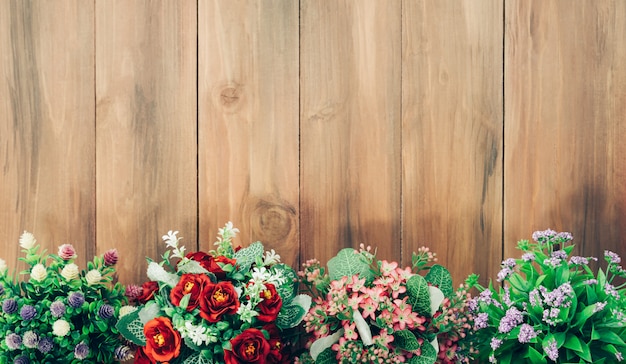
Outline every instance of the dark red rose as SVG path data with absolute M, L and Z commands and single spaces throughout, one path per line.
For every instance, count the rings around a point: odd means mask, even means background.
M 281 309 L 282 305 L 282 298 L 278 294 L 273 284 L 265 283 L 266 289 L 261 292 L 259 296 L 263 299 L 257 306 L 258 310 L 260 311 L 257 317 L 258 320 L 264 322 L 272 322 L 277 319 L 278 314 Z
M 281 339 L 280 331 L 274 323 L 263 325 L 263 330 L 267 331 L 269 335 L 269 339 L 268 342 L 270 346 L 270 351 L 267 358 L 267 362 L 273 364 L 289 364 L 289 356 L 288 349 Z
M 136 351 L 135 356 L 133 363 L 136 364 L 154 364 L 157 362 L 156 361 L 147 356 L 145 352 L 143 347 L 139 347 Z
M 199 304 L 199 300 L 204 287 L 208 283 L 210 283 L 210 279 L 204 274 L 183 274 L 178 283 L 170 292 L 170 300 L 174 305 L 179 306 L 181 300 L 185 295 L 190 294 L 190 298 L 186 310 L 192 312 Z
M 203 268 L 212 273 L 220 280 L 226 279 L 226 273 L 218 263 L 235 265 L 237 260 L 221 256 L 214 257 L 210 255 L 203 252 L 196 252 L 194 253 L 188 253 L 186 256 L 187 258 L 198 262 Z
M 138 302 L 144 304 L 149 301 L 153 298 L 156 292 L 158 292 L 159 288 L 158 282 L 154 281 L 147 281 L 142 284 L 142 291 L 141 295 L 137 298 Z
M 200 298 L 200 316 L 210 322 L 216 322 L 220 321 L 221 317 L 226 314 L 231 315 L 236 313 L 239 308 L 240 304 L 237 293 L 232 283 L 228 281 L 222 281 L 224 282 L 214 283 L 210 282 L 206 284 Z
M 161 317 L 156 317 L 145 324 L 144 329 L 144 333 L 146 337 L 146 345 L 144 348 L 145 354 L 156 361 L 161 362 L 167 362 L 176 357 L 180 354 L 181 342 L 181 338 L 180 333 L 173 329 L 172 324 L 169 318 Z
M 267 358 L 270 352 L 270 344 L 266 339 L 262 331 L 254 328 L 249 328 L 230 341 L 231 345 L 231 350 L 224 350 L 224 358 L 225 364 L 235 364 L 252 363 L 263 364 L 267 363 Z

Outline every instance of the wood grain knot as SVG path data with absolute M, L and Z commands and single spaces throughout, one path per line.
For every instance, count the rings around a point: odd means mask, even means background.
M 220 101 L 222 105 L 226 107 L 230 107 L 234 104 L 238 102 L 240 98 L 240 92 L 237 87 L 226 87 L 221 91 L 220 96 Z
M 288 237 L 293 228 L 296 215 L 295 209 L 289 206 L 285 206 L 267 201 L 259 201 L 256 206 L 253 216 L 251 220 L 252 224 L 252 228 L 256 235 L 260 237 L 262 241 L 271 242 L 281 241 Z

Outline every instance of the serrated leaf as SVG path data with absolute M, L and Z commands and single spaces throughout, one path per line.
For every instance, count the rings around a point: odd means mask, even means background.
M 281 298 L 284 304 L 289 304 L 294 297 L 296 296 L 297 292 L 297 288 L 298 277 L 296 272 L 290 267 L 282 263 L 274 266 L 273 269 L 281 273 L 285 279 L 285 283 L 276 287 L 277 292 Z
M 234 255 L 235 260 L 236 258 L 236 263 L 241 271 L 248 271 L 252 265 L 256 262 L 257 257 L 263 257 L 264 251 L 264 245 L 258 241 L 253 243 L 249 246 L 238 251 Z
M 328 261 L 327 265 L 330 280 L 339 280 L 343 277 L 349 277 L 356 275 L 367 280 L 368 280 L 373 276 L 369 265 L 359 253 L 354 248 L 346 248 L 339 251 L 337 255 Z
M 194 353 L 186 358 L 182 363 L 183 364 L 212 364 L 213 362 L 207 358 L 203 357 L 200 353 Z
M 205 274 L 209 272 L 209 271 L 202 267 L 198 261 L 188 259 L 184 259 L 179 262 L 177 266 L 179 274 Z
M 436 264 L 430 268 L 429 272 L 425 276 L 426 281 L 439 288 L 443 293 L 446 297 L 451 298 L 454 294 L 452 279 L 450 272 L 444 267 L 440 265 Z
M 413 306 L 413 311 L 421 315 L 426 316 L 430 316 L 430 295 L 428 285 L 426 281 L 421 275 L 415 275 L 407 280 L 406 285 L 407 293 L 410 298 L 406 301 Z
M 144 330 L 143 331 L 144 325 L 139 317 L 139 312 L 140 311 L 136 310 L 120 318 L 117 323 L 116 327 L 121 334 L 128 340 L 139 346 L 143 346 L 146 344 Z
M 283 306 L 280 311 L 278 315 L 276 320 L 276 324 L 279 328 L 284 329 L 292 328 L 298 325 L 306 314 L 307 311 L 299 305 L 290 305 L 288 306 Z
M 420 348 L 420 344 L 415 335 L 411 331 L 407 330 L 400 330 L 393 333 L 395 345 L 399 348 L 408 351 L 414 351 Z M 424 346 L 430 346 L 429 344 Z

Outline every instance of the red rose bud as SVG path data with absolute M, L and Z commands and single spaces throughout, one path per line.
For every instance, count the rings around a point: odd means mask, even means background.
M 257 317 L 258 320 L 264 322 L 273 322 L 277 317 L 281 309 L 282 305 L 282 299 L 278 294 L 273 284 L 265 283 L 266 289 L 261 292 L 259 296 L 263 299 L 257 306 L 258 310 L 260 311 Z
M 200 296 L 206 284 L 210 283 L 210 279 L 204 274 L 183 274 L 180 279 L 178 284 L 170 291 L 170 299 L 173 304 L 180 307 L 180 302 L 185 295 L 190 294 L 190 298 L 186 310 L 189 311 L 193 311 L 199 304 Z
M 215 284 L 210 282 L 206 284 L 200 298 L 200 315 L 207 321 L 215 323 L 219 321 L 223 315 L 231 315 L 236 313 L 239 308 L 240 304 L 237 293 L 234 286 L 228 281 L 224 281 Z
M 144 348 L 145 354 L 150 358 L 159 362 L 167 362 L 176 357 L 180 354 L 181 342 L 181 337 L 179 333 L 173 329 L 171 321 L 167 318 L 163 317 L 156 317 L 144 325 L 144 332 L 146 339 L 146 345 Z
M 104 253 L 104 264 L 107 266 L 111 266 L 115 265 L 118 261 L 118 253 L 117 249 L 111 249 Z
M 141 295 L 137 298 L 138 302 L 142 303 L 143 304 L 151 300 L 154 296 L 157 291 L 158 293 L 159 287 L 158 282 L 154 281 L 143 282 Z
M 224 350 L 224 360 L 226 364 L 238 364 L 249 363 L 266 364 L 268 355 L 270 352 L 270 344 L 265 338 L 263 332 L 257 329 L 251 328 L 245 330 L 231 341 L 231 350 Z

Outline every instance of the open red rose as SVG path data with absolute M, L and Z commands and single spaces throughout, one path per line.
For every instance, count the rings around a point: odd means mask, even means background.
M 157 362 L 145 354 L 143 346 L 136 349 L 135 357 L 133 363 L 136 364 L 154 364 Z
M 231 315 L 236 313 L 239 308 L 240 304 L 236 290 L 232 283 L 228 281 L 222 281 L 224 282 L 214 283 L 210 282 L 205 285 L 200 300 L 200 315 L 208 321 L 214 323 L 220 321 L 221 317 L 226 314 Z
M 262 331 L 253 328 L 249 328 L 230 341 L 231 345 L 231 350 L 224 350 L 224 360 L 226 364 L 237 364 L 248 363 L 265 364 L 267 361 L 267 357 L 270 352 L 270 344 L 266 339 Z
M 235 265 L 237 260 L 221 256 L 214 257 L 210 255 L 203 252 L 195 252 L 193 253 L 188 253 L 186 256 L 187 258 L 198 262 L 203 268 L 212 273 L 219 279 L 222 280 L 226 278 L 226 273 L 218 263 Z
M 145 324 L 144 329 L 144 333 L 146 337 L 146 346 L 144 347 L 144 351 L 147 356 L 158 362 L 167 362 L 180 354 L 181 344 L 181 337 L 179 333 L 173 329 L 172 324 L 169 318 L 161 317 L 156 317 Z
M 147 281 L 142 284 L 142 291 L 141 295 L 137 298 L 138 302 L 144 304 L 153 298 L 155 293 L 159 290 L 159 287 L 158 282 L 154 281 Z
M 199 300 L 204 287 L 208 283 L 210 283 L 210 279 L 204 274 L 183 274 L 178 283 L 170 292 L 170 300 L 174 305 L 179 306 L 182 299 L 185 295 L 190 294 L 190 298 L 186 310 L 190 312 L 194 310 L 199 304 Z
M 280 331 L 274 323 L 270 323 L 263 326 L 263 330 L 267 331 L 269 335 L 269 339 L 268 342 L 270 346 L 270 351 L 267 358 L 267 363 L 272 364 L 289 364 L 289 358 L 288 349 L 281 339 Z
M 258 320 L 264 322 L 271 322 L 277 319 L 278 314 L 281 309 L 282 305 L 282 299 L 277 292 L 274 285 L 269 283 L 265 283 L 266 289 L 261 292 L 259 296 L 263 299 L 257 306 L 258 310 L 260 311 L 257 317 Z

